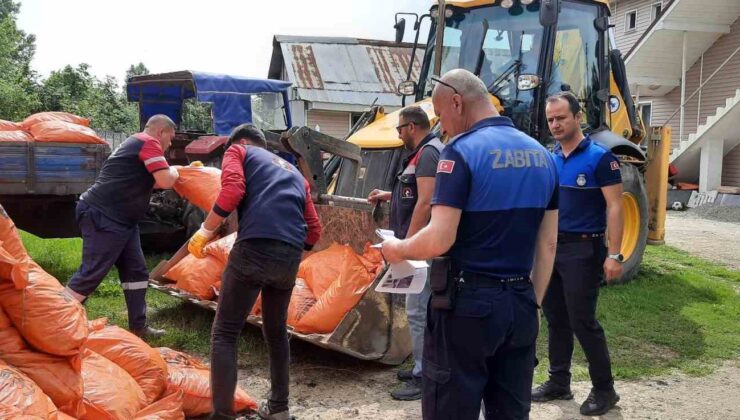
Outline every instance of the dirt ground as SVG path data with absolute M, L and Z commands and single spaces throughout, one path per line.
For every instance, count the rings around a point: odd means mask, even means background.
M 395 369 L 368 363 L 352 369 L 319 367 L 294 364 L 291 373 L 291 407 L 293 415 L 298 419 L 334 420 L 343 419 L 365 420 L 376 419 L 421 419 L 420 402 L 402 402 L 391 399 L 387 393 L 399 384 L 395 381 Z M 711 375 L 703 377 L 689 377 L 683 374 L 637 381 L 618 381 L 615 386 L 622 399 L 617 407 L 601 418 L 606 419 L 721 419 L 740 418 L 740 362 L 727 362 Z M 531 419 L 536 420 L 576 419 L 585 418 L 579 414 L 579 405 L 586 397 L 590 389 L 590 382 L 578 382 L 573 384 L 574 400 L 532 405 Z M 256 397 L 264 397 L 269 387 L 266 369 L 243 369 L 240 373 L 240 384 L 248 389 Z
M 292 340 L 291 388 L 291 408 L 296 419 L 352 419 L 356 420 L 383 419 L 421 419 L 420 402 L 403 402 L 392 400 L 387 393 L 399 385 L 395 378 L 396 368 L 358 361 L 347 356 L 323 350 L 297 340 Z M 740 418 L 740 360 L 726 363 L 712 374 L 704 377 L 691 377 L 681 374 L 646 380 L 617 382 L 616 388 L 622 399 L 617 407 L 602 418 L 609 419 L 717 419 Z M 740 270 L 740 224 L 707 220 L 688 213 L 668 212 L 666 243 L 701 257 L 719 262 Z M 573 384 L 575 400 L 532 405 L 531 419 L 538 420 L 573 419 L 582 418 L 578 411 L 580 403 L 585 399 L 590 389 L 590 382 L 578 382 Z M 239 383 L 258 399 L 264 398 L 269 388 L 268 372 L 265 367 L 253 367 L 239 370 Z
M 666 244 L 684 250 L 694 255 L 724 264 L 736 270 L 740 270 L 740 223 L 731 223 L 700 218 L 691 212 L 682 212 L 668 211 L 666 223 Z

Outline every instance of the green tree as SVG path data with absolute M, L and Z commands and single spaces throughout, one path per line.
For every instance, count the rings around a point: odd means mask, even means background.
M 35 36 L 26 33 L 18 28 L 16 24 L 17 14 L 20 9 L 20 4 L 11 0 L 0 0 L 0 118 L 11 120 L 20 120 L 38 108 L 39 104 L 36 79 L 37 75 L 31 68 L 30 64 L 35 51 Z
M 136 106 L 127 102 L 125 95 L 119 88 L 117 81 L 113 76 L 107 76 L 104 80 L 100 80 L 90 73 L 88 65 L 84 63 L 74 67 L 68 65 L 57 71 L 53 71 L 40 88 L 40 94 L 43 111 L 62 111 L 69 112 L 90 118 L 92 128 L 99 130 L 105 130 L 128 133 L 138 131 L 138 112 Z
M 147 75 L 151 73 L 146 66 L 141 62 L 137 63 L 139 64 L 134 65 L 132 64 L 126 72 L 125 79 L 127 82 L 131 77 L 136 76 Z

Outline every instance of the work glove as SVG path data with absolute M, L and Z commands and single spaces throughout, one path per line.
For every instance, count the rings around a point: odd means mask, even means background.
M 175 182 L 179 177 L 179 173 L 178 168 L 177 166 L 170 166 L 169 169 L 170 176 L 172 177 Z
M 204 253 L 204 249 L 207 244 L 215 235 L 215 229 L 214 231 L 206 229 L 202 223 L 200 229 L 193 235 L 189 241 L 188 246 L 188 251 L 197 258 L 203 258 L 207 255 Z

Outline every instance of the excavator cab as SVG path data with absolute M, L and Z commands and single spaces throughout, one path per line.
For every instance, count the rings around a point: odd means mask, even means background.
M 416 20 L 417 37 L 423 20 L 430 19 L 429 34 L 418 80 L 406 80 L 399 85 L 398 93 L 405 97 L 413 97 L 415 103 L 427 110 L 432 123 L 437 122 L 431 108 L 432 77 L 456 68 L 465 68 L 480 77 L 487 87 L 493 102 L 501 114 L 512 119 L 516 127 L 548 146 L 555 144 L 546 124 L 545 101 L 550 94 L 565 90 L 570 91 L 578 97 L 583 111 L 583 130 L 596 142 L 611 150 L 620 158 L 624 187 L 625 226 L 622 251 L 625 256 L 623 281 L 627 281 L 637 273 L 648 236 L 648 197 L 643 176 L 649 161 L 639 145 L 646 133 L 636 116 L 619 52 L 614 49 L 613 36 L 609 23 L 609 8 L 607 0 L 455 0 L 447 2 L 440 0 L 429 12 Z M 387 115 L 355 133 L 348 140 L 362 147 L 363 162 L 367 162 L 366 173 L 376 173 L 379 169 L 370 167 L 373 153 L 392 153 L 391 139 L 395 137 L 388 129 L 398 122 L 398 112 Z M 659 132 L 653 136 L 656 142 L 662 138 Z M 396 139 L 394 147 L 401 148 L 401 141 Z

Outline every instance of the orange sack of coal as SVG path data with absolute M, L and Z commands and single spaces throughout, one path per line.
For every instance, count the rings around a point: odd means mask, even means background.
M 83 396 L 83 383 L 80 371 L 81 358 L 77 356 L 71 358 L 51 355 L 34 351 L 29 348 L 17 330 L 0 308 L 0 359 L 19 370 L 30 378 L 45 394 L 49 396 L 58 409 L 76 418 L 81 417 L 85 412 L 82 402 Z
M 9 121 L 0 119 L 0 131 L 15 131 L 22 130 L 22 127 L 18 124 L 14 122 Z
M 177 391 L 160 399 L 139 411 L 136 415 L 135 420 L 184 420 L 183 405 L 184 396 L 182 391 Z
M 296 277 L 304 279 L 306 283 L 316 297 L 320 297 L 331 285 L 338 277 L 340 273 L 342 264 L 349 256 L 356 255 L 350 246 L 332 243 L 329 247 L 321 251 L 313 253 L 304 259 L 301 263 Z
M 0 131 L 0 142 L 28 142 L 33 141 L 32 136 L 26 132 L 22 130 L 8 131 Z
M 91 124 L 88 119 L 66 112 L 39 112 L 41 113 L 32 114 L 19 124 L 21 128 L 29 132 L 33 126 L 39 123 L 51 121 L 58 121 L 76 124 L 87 127 Z
M 174 393 L 180 391 L 184 394 L 183 409 L 185 416 L 192 417 L 203 415 L 212 412 L 210 381 L 210 370 L 198 360 L 189 355 L 166 348 L 158 348 L 158 350 L 168 364 L 169 372 L 167 394 Z M 234 412 L 242 412 L 248 410 L 256 410 L 258 404 L 243 390 L 238 386 L 236 387 L 233 408 Z
M 295 331 L 306 333 L 331 333 L 339 324 L 344 317 L 360 300 L 375 278 L 374 274 L 368 268 L 360 257 L 348 247 L 350 251 L 344 253 L 342 259 L 335 259 L 329 263 L 334 265 L 339 269 L 339 273 L 323 294 L 318 295 L 312 285 L 312 290 L 317 299 L 316 303 L 306 312 L 294 326 Z M 320 259 L 324 251 L 320 251 L 306 259 L 313 258 Z M 313 277 L 314 283 L 319 279 Z
M 191 368 L 208 370 L 210 368 L 193 356 L 165 347 L 158 347 L 160 348 L 155 348 L 159 353 L 163 360 L 167 363 L 168 367 L 173 366 L 187 368 Z
M 86 343 L 87 347 L 123 368 L 138 383 L 146 398 L 146 404 L 151 404 L 166 390 L 168 370 L 167 365 L 158 352 L 138 337 L 130 332 L 114 325 L 110 325 L 96 331 L 91 332 Z
M 29 271 L 29 278 L 28 285 L 21 290 L 17 290 L 12 283 L 0 281 L 0 305 L 24 338 L 34 349 L 47 353 L 62 356 L 74 356 L 78 354 L 88 335 L 88 323 L 85 309 L 78 301 L 69 295 L 58 281 L 31 260 Z
M 0 360 L 0 418 L 5 419 L 19 419 L 23 418 L 32 419 L 57 419 L 57 410 L 53 403 L 33 381 L 21 372 Z
M 212 286 L 221 279 L 221 274 L 224 269 L 224 265 L 214 257 L 208 256 L 204 258 L 197 258 L 192 255 L 188 255 L 163 274 L 165 278 L 176 282 L 176 287 L 193 295 L 201 299 L 209 300 L 216 296 Z
M 303 279 L 297 278 L 292 292 L 288 308 L 287 321 L 287 325 L 295 325 L 308 311 L 316 302 L 316 299 L 306 284 Z
M 191 203 L 206 212 L 211 211 L 221 190 L 221 170 L 213 167 L 198 167 L 188 166 L 178 169 L 179 177 L 173 187 L 176 192 Z
M 103 140 L 93 130 L 85 126 L 62 121 L 46 121 L 35 124 L 31 127 L 30 132 L 36 142 L 82 143 L 89 144 L 108 144 Z
M 83 355 L 82 374 L 84 382 L 84 401 L 86 412 L 82 419 L 99 420 L 107 419 L 128 420 L 135 418 L 136 413 L 145 406 L 145 396 L 135 380 L 123 369 L 111 361 L 89 349 L 85 349 Z
M 31 260 L 23 244 L 18 231 L 13 222 L 0 204 L 0 284 L 5 280 L 12 280 L 17 289 L 22 289 L 27 285 L 28 279 L 28 272 Z
M 234 245 L 237 235 L 237 231 L 224 237 L 210 243 L 205 247 L 204 252 L 208 255 L 212 256 L 219 260 L 222 264 L 226 265 L 228 261 L 229 255 Z

